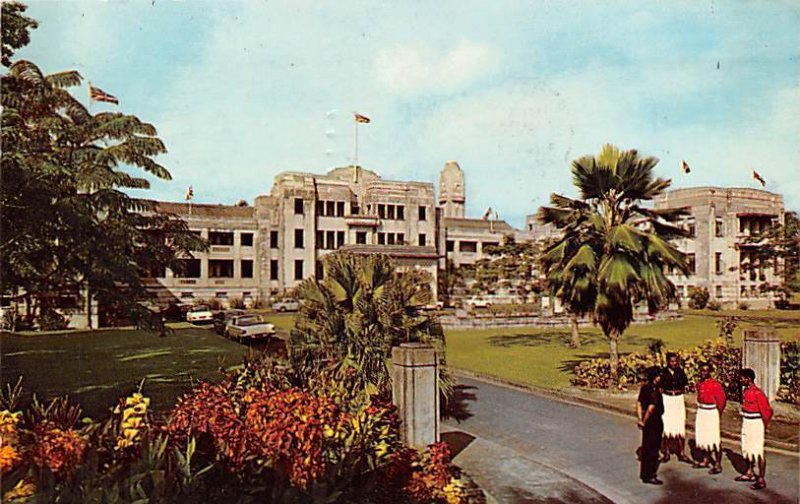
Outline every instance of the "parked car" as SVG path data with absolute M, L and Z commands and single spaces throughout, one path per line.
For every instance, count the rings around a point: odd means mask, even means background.
M 213 313 L 209 306 L 205 305 L 197 305 L 190 308 L 186 315 L 186 321 L 191 323 L 208 322 L 213 322 Z
M 216 333 L 220 335 L 224 335 L 227 326 L 234 317 L 245 315 L 247 313 L 243 310 L 239 309 L 232 309 L 228 310 L 224 310 L 219 312 L 214 315 L 214 329 Z
M 225 330 L 227 336 L 240 341 L 245 340 L 253 340 L 273 337 L 276 333 L 276 329 L 274 324 L 266 322 L 262 316 L 257 314 L 247 314 L 233 317 L 229 322 Z
M 433 303 L 423 306 L 423 310 L 429 311 L 442 310 L 444 307 L 444 303 L 441 301 L 435 301 L 437 302 Z
M 479 296 L 472 296 L 465 301 L 465 306 L 472 308 L 488 308 L 493 304 L 488 300 Z
M 286 298 L 276 302 L 272 304 L 272 309 L 277 312 L 298 311 L 300 307 L 300 303 L 296 299 L 290 298 Z

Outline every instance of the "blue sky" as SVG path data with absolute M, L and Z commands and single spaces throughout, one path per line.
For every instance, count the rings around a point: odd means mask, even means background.
M 573 194 L 568 162 L 609 142 L 661 158 L 657 171 L 680 187 L 693 185 L 758 186 L 750 174 L 755 168 L 767 179 L 768 189 L 783 193 L 789 208 L 800 209 L 800 2 L 723 2 L 718 0 L 677 2 L 600 1 L 470 2 L 379 2 L 342 0 L 335 2 L 64 1 L 30 3 L 28 14 L 41 22 L 30 43 L 17 57 L 32 59 L 47 72 L 75 69 L 95 85 L 121 99 L 120 109 L 155 124 L 169 151 L 161 160 L 174 176 L 172 182 L 153 182 L 151 197 L 180 201 L 191 183 L 196 202 L 231 203 L 269 192 L 275 174 L 287 170 L 321 172 L 352 162 L 352 111 L 370 116 L 373 122 L 359 128 L 359 163 L 389 178 L 435 181 L 446 160 L 456 159 L 466 174 L 468 213 L 478 217 L 490 205 L 517 227 L 554 192 Z M 679 168 L 684 158 L 693 172 L 682 177 Z M 113 107 L 94 103 L 93 111 Z

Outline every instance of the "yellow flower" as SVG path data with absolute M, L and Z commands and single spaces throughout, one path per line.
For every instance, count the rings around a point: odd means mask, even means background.
M 121 427 L 123 429 L 136 429 L 140 427 L 143 421 L 144 420 L 140 417 L 133 416 L 122 422 Z

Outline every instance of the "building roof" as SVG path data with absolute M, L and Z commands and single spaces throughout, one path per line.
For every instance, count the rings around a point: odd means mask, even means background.
M 500 233 L 505 232 L 511 232 L 516 229 L 503 220 L 492 220 L 494 221 L 480 219 L 460 218 L 447 217 L 443 219 L 445 228 L 457 229 L 480 230 L 484 230 L 490 232 L 496 232 Z
M 254 218 L 254 207 L 244 207 L 229 205 L 197 204 L 191 204 L 191 217 L 224 217 L 247 218 Z M 189 216 L 190 205 L 186 203 L 156 201 L 156 211 L 164 213 L 170 213 Z
M 403 258 L 420 258 L 437 259 L 438 255 L 434 247 L 424 247 L 408 245 L 376 245 L 353 244 L 349 245 L 344 245 L 341 250 L 361 255 L 382 254 L 392 257 Z

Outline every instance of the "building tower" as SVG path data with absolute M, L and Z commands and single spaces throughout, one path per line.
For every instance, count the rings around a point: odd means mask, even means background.
M 446 162 L 444 167 L 440 173 L 439 192 L 439 206 L 443 208 L 444 217 L 453 218 L 464 218 L 465 212 L 465 187 L 464 174 L 457 162 L 452 160 Z

